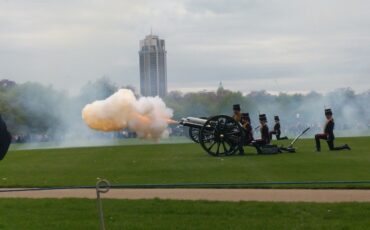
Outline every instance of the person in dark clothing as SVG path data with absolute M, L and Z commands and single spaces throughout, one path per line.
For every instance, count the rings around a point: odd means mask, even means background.
M 235 121 L 240 123 L 241 121 L 241 108 L 239 104 L 234 104 L 233 107 L 233 116 L 232 116 Z M 243 149 L 244 143 L 244 139 L 243 141 L 242 137 L 238 144 L 238 147 L 239 155 L 244 155 L 244 147 Z
M 325 115 L 327 120 L 324 129 L 324 133 L 316 134 L 315 136 L 316 148 L 317 152 L 320 152 L 321 150 L 320 140 L 326 140 L 328 144 L 329 149 L 333 151 L 336 150 L 343 150 L 345 149 L 350 150 L 350 147 L 346 144 L 342 146 L 336 147 L 334 145 L 334 140 L 335 138 L 333 130 L 334 131 L 335 122 L 334 124 L 333 114 L 331 110 L 332 109 L 325 109 Z
M 281 133 L 281 128 L 279 116 L 276 116 L 274 117 L 275 123 L 273 131 L 270 132 L 270 140 L 272 140 L 272 135 L 275 135 L 278 141 L 279 140 L 285 140 L 289 138 L 285 136 L 284 137 L 280 137 Z
M 248 145 L 254 140 L 253 133 L 253 127 L 252 129 L 249 113 L 242 113 L 241 116 L 241 121 L 242 127 L 243 127 L 245 132 L 245 136 L 246 136 L 244 144 Z
M 2 160 L 4 158 L 8 151 L 9 146 L 11 142 L 12 137 L 11 136 L 11 135 L 7 129 L 7 127 L 0 114 L 0 160 Z
M 267 122 L 267 118 L 265 114 L 260 114 L 259 116 L 260 124 L 260 128 L 261 138 L 253 141 L 252 143 L 255 148 L 256 148 L 258 153 L 262 153 L 260 146 L 268 145 L 270 142 L 269 127 L 268 129 Z

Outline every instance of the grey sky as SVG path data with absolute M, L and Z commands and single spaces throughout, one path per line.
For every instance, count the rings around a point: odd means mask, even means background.
M 139 40 L 149 33 L 152 25 L 154 33 L 165 39 L 168 53 L 168 80 L 170 90 L 192 91 L 206 89 L 215 89 L 221 80 L 226 88 L 246 92 L 264 89 L 271 91 L 300 92 L 315 90 L 323 92 L 342 87 L 351 87 L 359 92 L 370 89 L 370 1 L 324 0 L 290 1 L 258 0 L 173 0 L 153 1 L 137 0 L 133 1 L 113 0 L 102 1 L 92 0 L 0 0 L 0 78 L 8 78 L 18 82 L 37 81 L 74 92 L 89 80 L 94 80 L 104 75 L 121 85 L 131 84 L 138 87 L 139 83 L 138 56 Z

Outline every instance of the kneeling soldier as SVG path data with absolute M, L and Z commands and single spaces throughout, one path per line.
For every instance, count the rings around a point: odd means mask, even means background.
M 281 133 L 281 129 L 279 116 L 275 116 L 274 119 L 275 121 L 274 130 L 270 132 L 270 140 L 272 140 L 272 135 L 276 135 L 277 140 L 282 140 L 289 139 L 286 136 L 282 137 L 280 137 Z
M 268 129 L 267 122 L 267 118 L 265 114 L 261 114 L 259 115 L 260 127 L 261 139 L 254 140 L 253 143 L 252 141 L 254 147 L 256 147 L 257 151 L 259 154 L 262 153 L 260 146 L 268 145 L 270 142 L 269 127 Z
M 328 141 L 327 142 L 330 150 L 341 150 L 345 149 L 350 150 L 350 147 L 346 144 L 342 146 L 336 147 L 334 147 L 334 140 L 335 138 L 333 130 L 335 125 L 332 112 L 331 109 L 325 109 L 325 115 L 327 120 L 324 129 L 324 133 L 318 134 L 315 135 L 316 147 L 316 149 L 319 153 L 321 150 L 320 139 Z

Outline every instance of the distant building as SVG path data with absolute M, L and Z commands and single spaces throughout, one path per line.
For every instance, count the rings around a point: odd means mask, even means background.
M 17 85 L 16 84 L 14 81 L 13 81 L 6 79 L 2 79 L 4 80 L 0 80 L 0 88 L 11 88 Z
M 151 34 L 145 37 L 145 39 L 140 41 L 140 49 L 139 53 L 140 63 L 140 92 L 142 96 L 158 96 L 162 97 L 166 96 L 167 92 L 167 66 L 166 59 L 165 40 L 159 38 L 158 36 Z

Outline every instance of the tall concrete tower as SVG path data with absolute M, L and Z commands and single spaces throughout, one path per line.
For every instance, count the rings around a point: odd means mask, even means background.
M 140 41 L 140 48 L 139 52 L 140 64 L 140 92 L 142 96 L 156 96 L 165 97 L 167 93 L 167 66 L 166 59 L 165 40 L 159 38 L 158 36 L 151 34 L 145 37 L 145 39 Z

